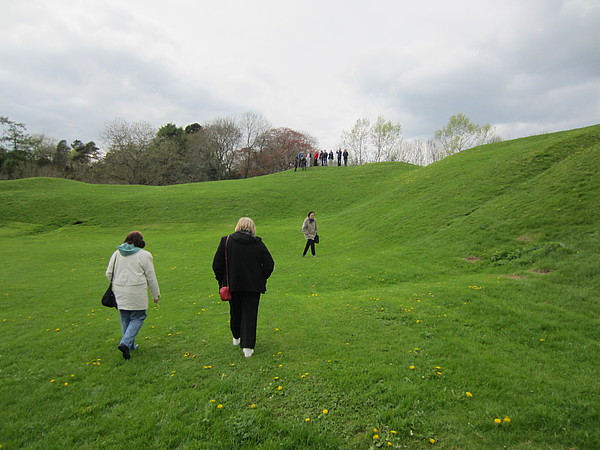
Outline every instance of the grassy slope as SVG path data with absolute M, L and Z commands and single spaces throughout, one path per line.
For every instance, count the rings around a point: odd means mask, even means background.
M 242 445 L 362 448 L 381 442 L 412 446 L 429 445 L 430 438 L 447 447 L 482 447 L 497 446 L 553 448 L 598 446 L 598 385 L 593 368 L 598 366 L 598 284 L 600 125 L 589 128 L 505 142 L 466 151 L 425 168 L 388 163 L 346 168 L 322 168 L 246 180 L 165 187 L 97 186 L 52 179 L 34 179 L 0 183 L 0 236 L 3 240 L 0 269 L 11 282 L 0 296 L 5 340 L 0 344 L 3 416 L 0 445 L 42 447 L 50 440 L 65 445 L 111 446 L 128 439 L 135 445 L 224 447 Z M 227 346 L 226 307 L 215 302 L 210 263 L 217 237 L 228 232 L 242 214 L 252 216 L 278 263 L 261 310 L 257 355 L 246 361 Z M 165 303 L 151 312 L 143 332 L 149 340 L 128 365 L 113 350 L 118 327 L 113 313 L 97 308 L 103 269 L 115 243 L 131 228 L 143 229 L 154 254 Z M 298 227 L 309 208 L 316 211 L 323 240 L 317 260 L 298 258 L 304 243 Z M 132 423 L 132 429 L 114 430 L 113 417 Z M 513 420 L 498 427 L 492 419 L 506 416 Z M 373 439 L 371 428 L 379 428 L 380 439 Z M 41 403 L 55 413 L 37 411 Z M 210 398 L 225 406 L 218 410 Z

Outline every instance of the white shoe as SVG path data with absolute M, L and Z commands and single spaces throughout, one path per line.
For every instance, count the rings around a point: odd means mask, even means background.
M 241 338 L 233 338 L 232 341 L 233 345 L 235 346 L 240 345 Z
M 247 358 L 252 356 L 254 352 L 254 349 L 248 348 L 243 348 L 243 352 L 245 357 L 247 357 Z

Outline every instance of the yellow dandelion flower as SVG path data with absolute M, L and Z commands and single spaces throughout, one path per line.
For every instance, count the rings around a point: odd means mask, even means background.
M 494 422 L 498 424 L 502 423 L 502 419 L 497 418 L 493 420 L 495 421 Z
M 218 404 L 217 407 L 218 409 L 222 409 L 223 407 L 223 405 L 222 404 Z
M 373 428 L 373 433 L 377 433 L 379 430 L 377 428 Z
M 390 432 L 395 435 L 399 434 L 398 433 L 397 431 L 393 430 L 390 431 Z
M 376 433 L 373 437 L 374 440 L 376 440 L 380 438 L 381 437 L 377 434 Z
M 416 366 L 412 365 L 408 367 L 410 368 L 409 369 L 413 370 L 416 368 L 414 367 Z
M 277 389 L 278 390 L 280 391 L 284 388 L 282 386 L 278 386 Z
M 511 421 L 510 417 L 506 416 L 507 417 L 504 417 L 503 421 L 507 423 L 510 423 Z
M 211 403 L 215 403 L 217 401 L 213 399 L 212 399 L 208 401 Z
M 435 444 L 436 440 L 434 438 L 430 438 L 429 441 L 431 444 Z
M 390 443 L 388 440 L 387 444 L 388 446 L 392 446 L 393 445 L 391 441 Z
M 51 378 L 50 383 L 54 383 L 55 381 L 56 380 L 52 379 Z
M 305 422 L 307 422 L 307 423 L 311 421 L 311 419 L 309 418 L 305 418 Z
M 324 414 L 328 414 L 329 410 L 328 412 L 328 409 L 323 409 L 322 413 Z
M 275 378 L 274 376 L 274 380 L 279 380 L 279 378 L 277 375 Z
M 468 397 L 473 397 L 473 394 L 471 392 L 467 392 L 464 394 Z
M 67 386 L 70 384 L 67 382 L 66 382 L 62 385 Z
M 251 408 L 256 408 L 257 406 L 257 405 L 253 403 L 253 404 L 250 405 Z

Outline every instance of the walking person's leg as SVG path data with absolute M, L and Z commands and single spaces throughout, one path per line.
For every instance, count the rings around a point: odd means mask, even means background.
M 242 305 L 242 297 L 240 293 L 232 294 L 233 298 L 229 301 L 230 311 L 230 329 L 232 334 L 233 340 L 233 345 L 239 345 L 240 341 L 241 333 L 242 316 L 243 312 Z
M 311 242 L 313 242 L 313 248 L 314 246 L 314 241 L 313 241 L 310 239 L 308 239 L 303 253 L 303 256 L 305 256 L 308 250 L 311 246 Z M 313 253 L 314 255 L 314 251 L 313 249 Z
M 241 347 L 243 348 L 244 354 L 247 357 L 251 356 L 255 347 L 256 341 L 257 320 L 260 297 L 260 293 L 244 293 L 242 303 L 241 339 Z
M 136 310 L 134 311 L 120 311 L 121 317 L 121 322 L 123 331 L 123 335 L 118 348 L 122 352 L 125 359 L 130 359 L 130 350 L 136 349 L 135 340 L 139 332 L 142 327 L 146 317 L 147 317 L 146 310 Z

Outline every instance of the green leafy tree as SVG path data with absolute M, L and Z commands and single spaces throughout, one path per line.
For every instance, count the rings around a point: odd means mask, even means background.
M 454 154 L 466 149 L 492 142 L 500 140 L 495 134 L 495 128 L 489 124 L 479 125 L 473 122 L 465 114 L 457 114 L 450 117 L 448 124 L 435 132 L 434 138 L 441 148 L 440 152 L 442 157 Z
M 184 134 L 183 128 L 179 127 L 172 123 L 168 123 L 159 128 L 156 135 L 160 139 L 169 140 L 173 140 L 181 138 Z
M 4 178 L 12 179 L 21 177 L 27 163 L 30 159 L 31 155 L 31 138 L 26 132 L 26 128 L 25 124 L 12 121 L 7 117 L 0 117 L 0 124 L 2 127 L 2 133 L 0 136 L 0 175 Z
M 200 124 L 196 123 L 192 123 L 192 124 L 187 125 L 184 130 L 185 134 L 188 135 L 197 133 L 201 131 L 202 130 L 202 126 Z
M 402 128 L 400 124 L 385 120 L 383 116 L 379 116 L 371 129 L 370 139 L 374 147 L 374 158 L 376 162 L 385 161 L 396 160 L 395 153 L 397 149 L 397 144 L 400 142 L 402 133 Z
M 356 158 L 359 165 L 366 161 L 366 156 L 368 152 L 371 133 L 371 124 L 368 118 L 362 118 L 357 120 L 352 129 L 348 132 L 343 132 L 342 137 L 342 144 L 349 149 L 351 154 Z

